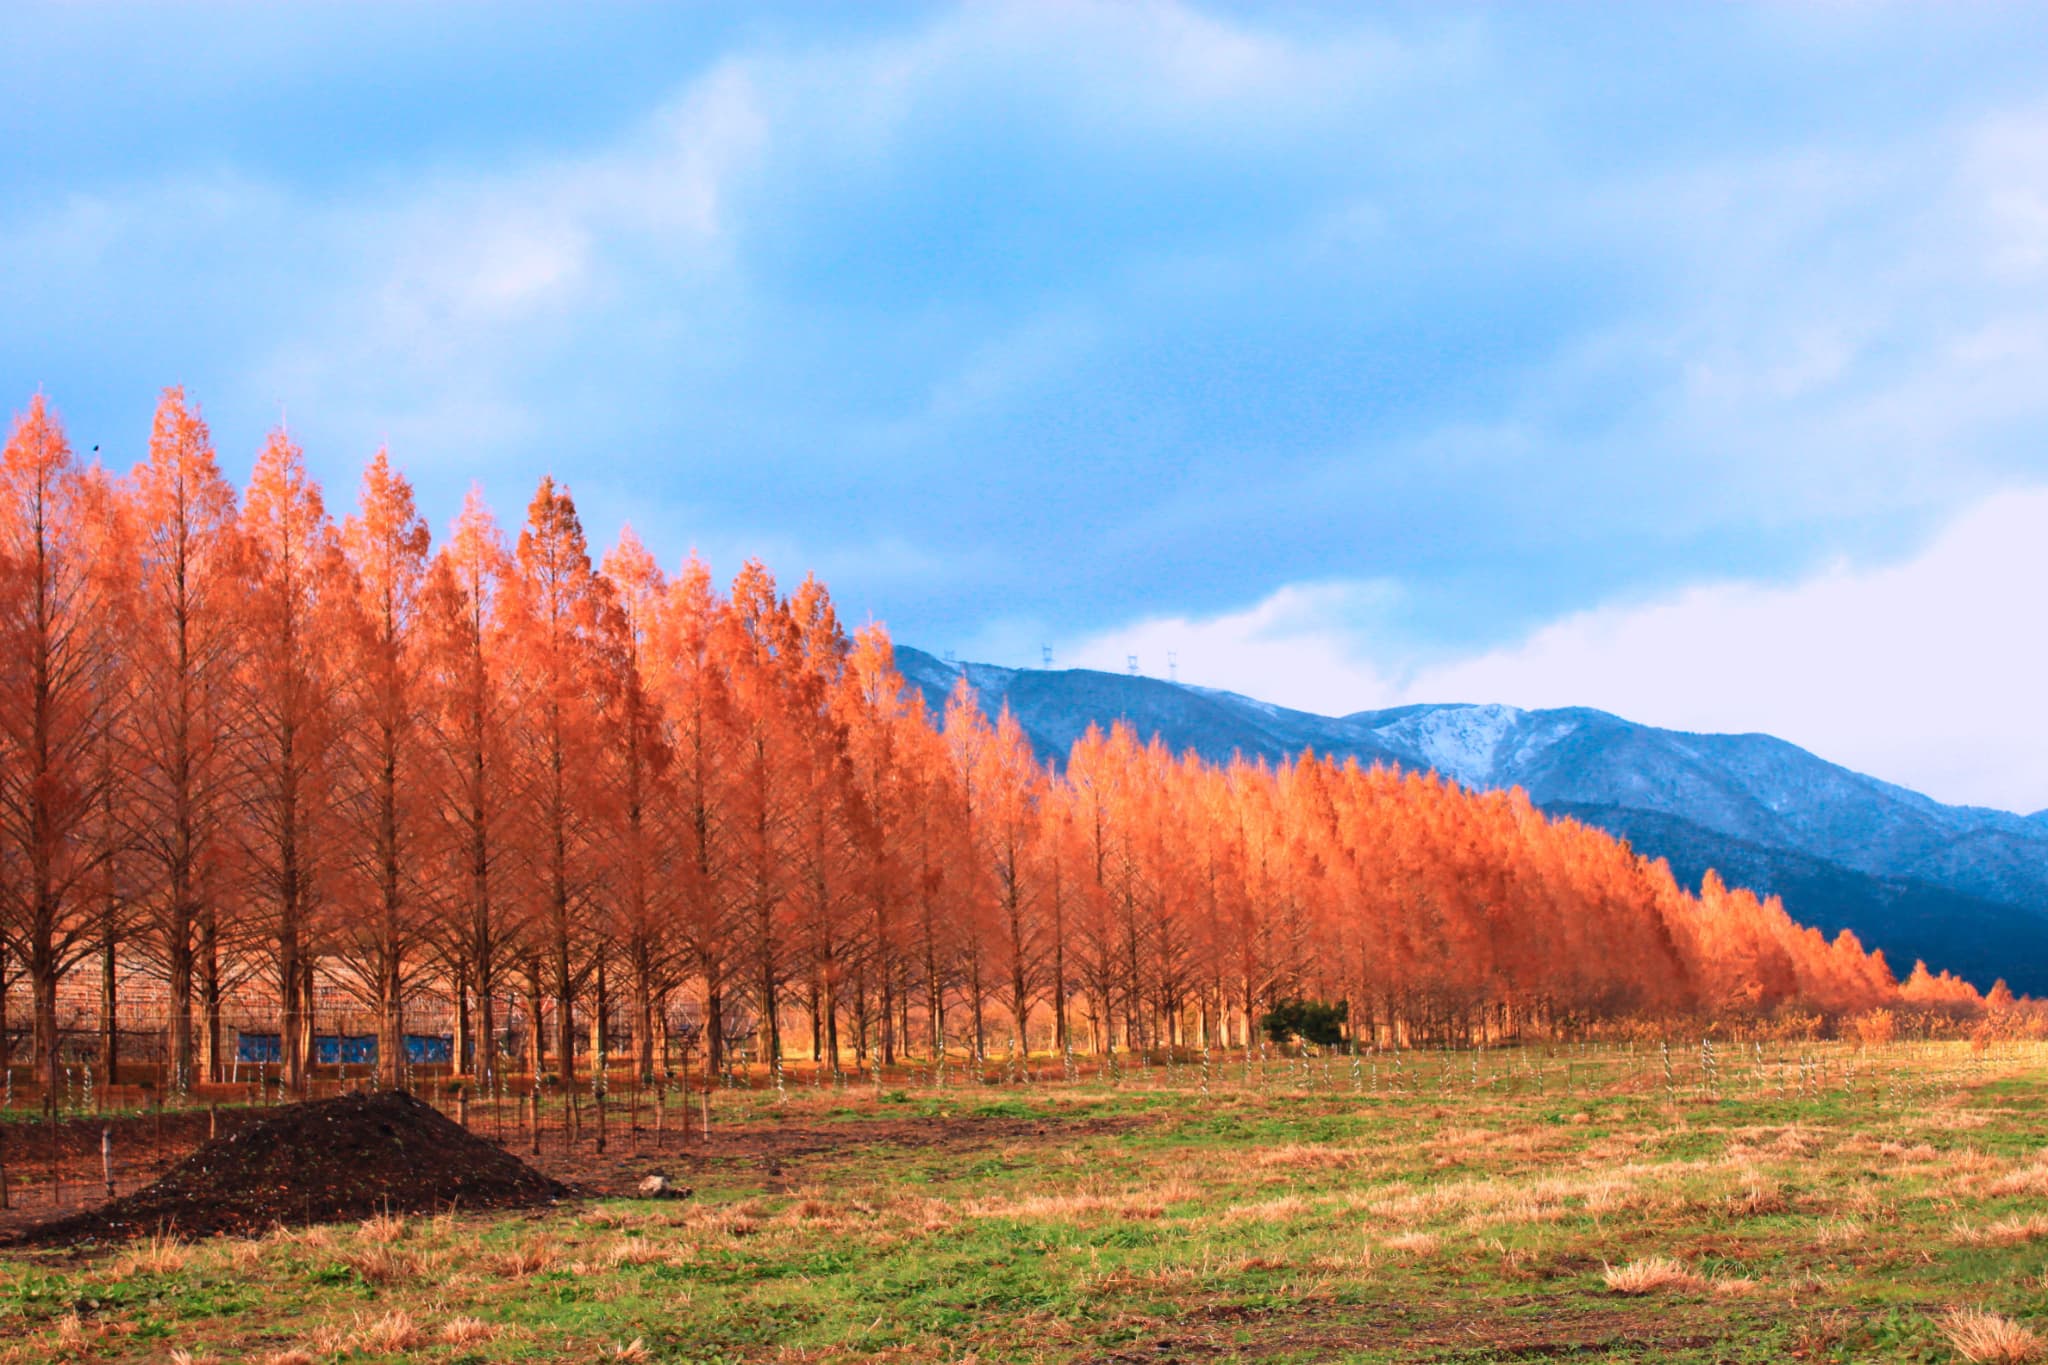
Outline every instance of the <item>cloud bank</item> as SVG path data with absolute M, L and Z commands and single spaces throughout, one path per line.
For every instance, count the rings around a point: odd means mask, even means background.
M 1164 677 L 1168 650 L 1176 651 L 1180 678 L 1330 715 L 1421 702 L 1501 702 L 1528 708 L 1590 706 L 1654 725 L 1692 731 L 1773 733 L 1843 764 L 1948 800 L 2028 812 L 2048 806 L 2048 633 L 2040 623 L 2041 586 L 2048 578 L 2048 487 L 2005 492 L 1978 503 L 1906 559 L 1872 567 L 1839 562 L 1787 585 L 1732 581 L 1696 585 L 1667 596 L 1573 612 L 1499 648 L 1428 663 L 1375 654 L 1368 617 L 1399 597 L 1388 585 L 1307 585 L 1282 589 L 1249 610 L 1205 619 L 1154 619 L 1076 643 L 1065 656 L 1076 665 L 1120 669 L 1135 651 L 1143 671 Z

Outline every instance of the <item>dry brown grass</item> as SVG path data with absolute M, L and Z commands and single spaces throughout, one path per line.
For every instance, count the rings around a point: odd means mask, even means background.
M 1310 1263 L 1314 1268 L 1328 1272 L 1363 1276 L 1371 1273 L 1374 1267 L 1376 1252 L 1370 1243 L 1360 1244 L 1356 1250 L 1332 1252 L 1313 1258 Z
M 676 1245 L 656 1240 L 629 1237 L 612 1242 L 603 1248 L 598 1259 L 599 1264 L 611 1268 L 678 1264 L 680 1248 Z
M 622 1362 L 644 1362 L 653 1359 L 652 1354 L 642 1338 L 636 1337 L 632 1341 L 609 1348 L 604 1355 L 604 1359 Z
M 2044 1352 L 2043 1340 L 2030 1329 L 2008 1318 L 1979 1308 L 1955 1308 L 1946 1313 L 1942 1323 L 1944 1334 L 1957 1353 L 1978 1365 L 2018 1365 L 2042 1359 Z
M 266 1256 L 266 1243 L 262 1241 L 238 1239 L 232 1239 L 223 1246 L 217 1244 L 215 1250 L 219 1261 L 237 1273 L 245 1275 L 254 1275 L 264 1268 Z
M 334 1229 L 325 1225 L 312 1225 L 300 1228 L 276 1227 L 261 1239 L 268 1244 L 302 1250 L 324 1250 L 332 1247 L 335 1243 Z
M 137 1274 L 156 1275 L 176 1274 L 186 1268 L 192 1258 L 193 1246 L 173 1234 L 159 1234 L 129 1250 L 115 1262 L 112 1273 L 117 1278 L 126 1278 Z
M 2048 1198 L 2048 1157 L 2037 1156 L 2028 1163 L 1993 1180 L 1987 1188 L 1992 1196 L 2007 1197 L 2020 1196 Z
M 1220 1220 L 1226 1224 L 1244 1222 L 1273 1223 L 1285 1221 L 1307 1213 L 1313 1205 L 1307 1200 L 1295 1194 L 1255 1202 L 1232 1205 L 1223 1212 Z
M 1608 1265 L 1603 1268 L 1603 1281 L 1610 1290 L 1620 1294 L 1636 1296 L 1664 1292 L 1696 1291 L 1705 1287 L 1706 1282 L 1682 1263 L 1667 1257 L 1650 1257 L 1630 1262 L 1620 1267 Z
M 1079 1223 L 1100 1220 L 1151 1220 L 1163 1217 L 1169 1204 L 1199 1198 L 1200 1190 L 1176 1178 L 1133 1189 L 1084 1189 L 1061 1194 L 1031 1195 L 1014 1199 L 1000 1198 L 972 1201 L 964 1207 L 970 1217 L 1021 1219 Z
M 1838 1249 L 1862 1245 L 1867 1239 L 1867 1232 L 1862 1224 L 1853 1219 L 1842 1219 L 1821 1224 L 1814 1231 L 1814 1241 L 1816 1246 L 1827 1249 Z
M 1969 1245 L 2014 1246 L 2048 1237 L 2048 1214 L 2007 1217 L 1982 1226 L 1959 1221 L 1952 1232 L 1958 1242 Z
M 468 1316 L 457 1316 L 444 1321 L 435 1333 L 438 1340 L 445 1344 L 456 1346 L 476 1345 L 493 1339 L 497 1334 L 497 1328 L 479 1318 Z
M 410 1314 L 401 1310 L 393 1310 L 374 1318 L 358 1318 L 350 1338 L 358 1348 L 373 1353 L 400 1354 L 426 1343 L 428 1335 Z
M 1418 1222 L 1441 1217 L 1463 1208 L 1464 1202 L 1460 1195 L 1442 1186 L 1431 1186 L 1420 1189 L 1403 1188 L 1403 1192 L 1369 1198 L 1364 1207 L 1379 1219 L 1402 1223 Z
M 736 1239 L 750 1237 L 758 1233 L 763 1225 L 761 1220 L 745 1214 L 736 1213 L 721 1221 L 720 1229 L 728 1236 Z
M 1785 1212 L 1787 1205 L 1782 1188 L 1774 1178 L 1751 1169 L 1743 1174 L 1743 1188 L 1727 1200 L 1728 1211 L 1736 1217 L 1759 1217 Z
M 67 1351 L 76 1352 L 85 1349 L 89 1343 L 90 1337 L 83 1320 L 76 1311 L 65 1313 L 57 1322 L 56 1333 L 60 1347 Z
M 1527 1225 L 1559 1221 L 1566 1215 L 1563 1205 L 1548 1201 L 1532 1193 L 1507 1198 L 1499 1204 L 1469 1215 L 1464 1224 L 1469 1230 L 1478 1231 L 1497 1225 Z
M 367 1283 L 381 1287 L 412 1282 L 421 1276 L 427 1266 L 422 1258 L 380 1242 L 360 1250 L 345 1252 L 337 1259 L 352 1270 Z
M 1253 1163 L 1260 1168 L 1305 1169 L 1347 1168 L 1369 1161 L 1369 1153 L 1357 1148 L 1324 1145 L 1291 1143 L 1257 1149 L 1251 1154 Z
M 550 1239 L 535 1237 L 508 1252 L 502 1252 L 485 1258 L 485 1263 L 502 1276 L 508 1278 L 521 1278 L 543 1272 L 553 1267 L 561 1258 L 560 1250 Z
M 406 1238 L 410 1226 L 405 1216 L 386 1213 L 364 1220 L 358 1226 L 355 1234 L 357 1240 L 382 1245 L 388 1245 Z
M 316 1365 L 318 1358 L 314 1353 L 301 1348 L 288 1348 L 288 1349 L 272 1352 L 262 1357 L 263 1365 Z
M 352 1337 L 349 1325 L 329 1322 L 315 1326 L 308 1334 L 308 1342 L 316 1356 L 334 1355 L 352 1349 Z

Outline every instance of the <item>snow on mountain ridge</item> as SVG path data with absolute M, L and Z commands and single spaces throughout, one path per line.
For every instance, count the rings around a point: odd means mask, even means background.
M 1468 786 L 1483 787 L 1494 785 L 1502 741 L 1524 720 L 1526 712 L 1500 703 L 1433 707 L 1404 716 L 1374 730 L 1382 739 L 1412 748 L 1429 768 Z

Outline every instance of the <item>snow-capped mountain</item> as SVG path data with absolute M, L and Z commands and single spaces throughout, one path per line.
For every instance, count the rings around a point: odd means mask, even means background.
M 936 708 L 964 673 L 991 714 L 1007 703 L 1040 755 L 1058 760 L 1090 724 L 1128 718 L 1142 735 L 1222 761 L 1234 752 L 1276 760 L 1304 749 L 1438 772 L 1476 789 L 1521 786 L 1539 806 L 1608 828 L 1692 883 L 1711 865 L 1732 882 L 1783 895 L 1794 916 L 1830 932 L 1847 926 L 1903 970 L 1919 957 L 1988 985 L 2002 975 L 2018 990 L 2048 994 L 2048 811 L 2030 815 L 1949 805 L 1833 764 L 1771 735 L 1693 734 L 1640 725 L 1592 708 L 1524 711 L 1503 705 L 1422 705 L 1330 717 L 1295 711 L 1236 694 L 1090 670 L 1021 670 L 971 663 L 957 666 L 899 645 L 898 666 Z

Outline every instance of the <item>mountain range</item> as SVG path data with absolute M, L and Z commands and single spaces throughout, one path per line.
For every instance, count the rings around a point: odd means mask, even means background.
M 1679 880 L 1695 886 L 1710 867 L 1730 883 L 1781 896 L 1793 917 L 1831 934 L 1848 927 L 1903 974 L 1918 959 L 1987 987 L 2000 977 L 2021 993 L 2048 995 L 2048 811 L 2029 815 L 1949 804 L 1831 763 L 1769 734 L 1694 734 L 1651 727 L 1588 708 L 1525 710 L 1503 705 L 1425 704 L 1332 717 L 1292 710 L 1240 695 L 1149 678 L 1085 670 L 1018 669 L 945 661 L 912 647 L 897 646 L 897 666 L 937 709 L 964 674 L 991 717 L 1006 704 L 1041 757 L 1058 763 L 1089 726 L 1126 718 L 1142 736 L 1222 762 L 1234 754 L 1279 761 L 1303 750 L 1439 773 L 1473 789 L 1521 787 L 1541 809 L 1603 827 L 1646 855 L 1666 859 Z

